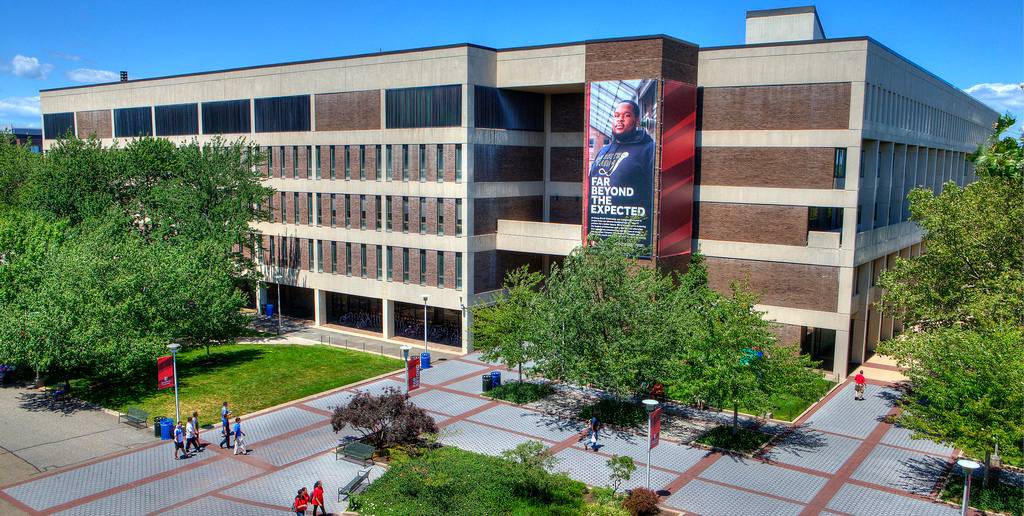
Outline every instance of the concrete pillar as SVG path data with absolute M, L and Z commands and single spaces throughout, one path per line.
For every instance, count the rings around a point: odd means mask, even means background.
M 551 143 L 550 139 L 551 133 L 550 129 L 551 113 L 551 95 L 545 95 L 544 119 L 544 124 L 545 138 L 543 152 L 543 170 L 544 192 L 542 200 L 543 205 L 542 220 L 546 222 L 550 222 L 550 191 L 551 187 L 550 174 L 550 163 Z
M 463 310 L 462 319 L 462 349 L 465 354 L 473 351 L 473 346 L 471 337 L 472 313 L 468 308 Z
M 866 354 L 866 344 L 865 346 L 867 323 L 864 311 L 854 314 L 853 334 L 850 337 L 850 350 L 849 363 L 860 364 L 864 362 Z
M 395 312 L 394 301 L 389 299 L 382 299 L 382 336 L 386 339 L 390 339 L 394 337 L 394 324 Z
M 878 182 L 876 186 L 874 213 L 874 228 L 883 227 L 889 224 L 889 207 L 890 199 L 893 187 L 893 180 L 894 172 L 893 168 L 894 152 L 894 144 L 887 142 L 883 142 L 881 148 L 881 154 L 878 172 Z
M 862 161 L 863 177 L 859 178 L 858 202 L 860 213 L 860 222 L 857 228 L 857 232 L 866 231 L 873 228 L 873 216 L 878 161 L 879 141 L 872 140 L 864 143 L 862 153 Z
M 314 322 L 317 327 L 321 326 L 327 322 L 326 313 L 326 291 L 319 289 L 314 289 Z
M 833 365 L 833 373 L 838 381 L 844 380 L 847 375 L 849 358 L 850 342 L 850 331 L 836 330 Z
M 268 291 L 265 285 L 262 284 L 257 287 L 257 313 L 261 316 L 265 315 L 264 310 L 264 306 L 267 302 L 268 295 Z

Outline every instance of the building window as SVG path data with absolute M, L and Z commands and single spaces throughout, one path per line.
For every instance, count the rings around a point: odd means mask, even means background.
M 386 229 L 388 231 L 392 231 L 393 227 L 393 222 L 392 217 L 393 213 L 392 204 L 392 196 L 388 196 L 386 199 L 386 213 L 385 211 Z
M 267 147 L 267 176 L 268 178 L 272 177 L 273 169 L 273 147 Z
M 312 163 L 313 159 L 312 154 L 312 150 L 311 146 L 306 146 L 306 155 L 307 157 L 305 169 L 305 178 L 309 179 L 312 175 Z
M 365 278 L 367 274 L 366 267 L 367 263 L 367 259 L 366 244 L 360 244 L 360 277 Z
M 190 135 L 194 135 L 198 134 L 198 105 L 194 103 L 189 104 L 184 104 L 156 106 L 154 108 L 155 136 Z
M 426 146 L 422 144 L 418 145 L 419 151 L 419 178 L 420 182 L 426 182 Z
M 402 197 L 402 211 L 403 215 L 402 226 L 402 232 L 409 232 L 409 197 Z
M 331 212 L 330 219 L 330 226 L 335 228 L 336 224 L 336 213 L 337 209 L 336 200 L 336 194 L 330 194 L 330 208 Z
M 269 262 L 274 265 L 276 265 L 275 260 L 275 245 L 276 237 L 272 236 L 269 240 Z
M 386 145 L 386 162 L 385 166 L 386 170 L 386 178 L 389 182 L 394 179 L 393 174 L 393 152 L 392 145 Z
M 291 146 L 292 156 L 292 175 L 293 179 L 298 179 L 298 146 Z
M 533 131 L 544 132 L 544 95 L 536 93 L 502 89 L 477 85 L 474 89 L 474 110 L 476 127 L 512 130 Z
M 330 245 L 331 267 L 330 273 L 337 273 L 337 242 L 331 241 Z
M 344 219 L 346 229 L 351 227 L 350 213 L 351 215 L 351 199 L 350 201 L 351 196 L 346 194 L 344 197 Z
M 387 281 L 393 281 L 393 267 L 392 256 L 393 248 L 388 246 L 386 254 L 383 256 L 386 260 L 386 269 Z
M 836 207 L 809 207 L 808 212 L 808 227 L 809 231 L 835 231 L 842 229 L 843 217 L 843 209 Z
M 402 157 L 401 155 L 402 162 L 402 181 L 409 181 L 409 167 L 408 169 L 409 162 L 409 158 L 408 145 L 402 144 Z
M 455 149 L 455 176 L 456 182 L 462 182 L 462 148 L 461 144 L 456 144 Z
M 462 253 L 455 253 L 455 265 L 456 289 L 462 290 Z
M 280 257 L 282 264 L 285 268 L 291 268 L 291 258 L 288 252 L 288 239 L 283 237 L 281 239 L 281 244 Z
M 462 100 L 462 85 L 445 85 L 412 88 L 388 89 L 385 93 L 385 114 L 386 128 L 452 127 L 461 126 Z
M 306 241 L 307 243 L 307 260 L 312 260 L 314 256 L 314 243 L 312 239 Z M 313 264 L 308 262 L 307 263 L 308 270 L 313 270 Z
M 350 146 L 345 145 L 344 150 L 344 177 L 346 181 L 351 179 L 350 154 Z
M 312 195 L 309 192 L 303 195 L 306 197 L 307 211 L 307 225 L 314 225 L 314 214 L 315 214 Z
M 437 220 L 436 229 L 437 235 L 444 235 L 444 199 L 438 198 L 436 201 L 436 210 Z
M 427 231 L 426 198 L 420 197 L 419 200 L 419 213 L 420 217 L 419 226 L 419 232 L 424 235 Z
M 444 178 L 444 164 L 443 145 L 439 144 L 436 147 L 435 162 L 436 160 L 436 182 L 443 182 Z
M 280 196 L 280 204 L 279 208 L 280 220 L 277 222 L 285 223 L 287 219 L 287 214 L 286 207 L 287 209 L 286 198 L 286 193 L 281 191 Z
M 379 280 L 383 278 L 382 271 L 383 258 L 381 245 L 376 245 L 376 274 L 375 278 Z
M 251 120 L 250 113 L 251 107 L 249 99 L 242 99 L 214 102 L 205 102 L 201 104 L 202 118 L 202 134 L 220 134 L 247 133 L 251 132 Z
M 266 98 L 259 98 L 254 100 L 255 128 L 257 133 L 266 132 L 310 131 L 310 95 L 304 95 L 294 96 Z
M 381 181 L 381 146 L 377 144 L 374 148 L 375 150 L 375 181 Z
M 366 161 L 365 150 L 365 146 L 361 144 L 358 148 L 359 170 L 359 179 L 365 181 L 366 179 L 366 166 L 365 159 Z
M 64 137 L 69 131 L 73 136 L 75 133 L 75 114 L 72 112 L 64 113 L 49 113 L 43 115 L 43 138 L 54 140 Z
M 440 251 L 436 253 L 437 259 L 436 267 L 437 287 L 440 288 L 444 288 L 444 253 Z
M 336 166 L 335 161 L 336 157 L 335 150 L 335 146 L 331 145 L 329 153 L 330 161 L 330 179 L 335 181 L 336 177 Z
M 322 212 L 322 193 L 316 193 L 315 196 L 315 205 L 314 203 L 315 210 L 314 219 L 317 226 L 323 225 L 323 222 L 321 214 Z
M 359 198 L 360 220 L 360 229 L 366 230 L 367 225 L 367 218 L 366 199 L 366 195 L 360 195 Z
M 346 261 L 346 275 L 351 276 L 352 272 L 352 254 L 351 243 L 347 242 L 345 244 Z
M 152 127 L 152 112 L 150 107 L 140 107 L 136 108 L 113 109 L 114 133 L 114 137 L 129 137 L 150 136 L 153 134 Z
M 321 177 L 322 172 L 321 161 L 321 146 L 317 145 L 315 148 L 315 157 L 312 159 L 315 159 L 315 179 L 319 180 L 322 176 Z
M 294 191 L 293 196 L 293 223 L 298 224 L 300 223 L 300 214 L 299 193 Z
M 404 247 L 402 251 L 403 271 L 403 282 L 408 283 L 409 279 L 409 249 Z
M 834 156 L 834 172 L 833 177 L 839 179 L 845 178 L 846 174 L 846 148 L 836 148 Z
M 836 334 L 835 329 L 824 329 L 820 328 L 804 327 L 801 339 L 801 354 L 809 354 L 812 360 L 821 361 L 820 367 L 825 370 L 833 370 L 834 361 Z
M 287 177 L 285 167 L 286 151 L 286 147 L 280 147 L 279 173 L 279 177 L 283 179 Z
M 427 251 L 423 250 L 418 251 L 419 257 L 420 266 L 419 275 L 419 281 L 420 285 L 426 285 L 427 268 L 426 261 L 426 257 Z
M 383 205 L 382 196 L 377 195 L 375 201 L 375 212 L 371 214 L 375 221 L 374 227 L 376 231 L 381 231 L 381 225 L 380 215 L 379 211 Z
M 463 232 L 462 205 L 462 199 L 456 199 L 456 236 L 462 236 Z

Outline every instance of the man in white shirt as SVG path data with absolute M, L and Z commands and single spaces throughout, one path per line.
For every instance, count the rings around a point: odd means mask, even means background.
M 192 417 L 190 417 L 187 422 L 185 431 L 186 435 L 186 445 L 185 449 L 187 454 L 190 446 L 194 447 L 197 452 L 201 451 L 198 445 L 197 438 L 195 423 Z

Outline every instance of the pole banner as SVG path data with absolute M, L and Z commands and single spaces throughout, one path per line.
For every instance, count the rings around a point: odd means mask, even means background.
M 161 389 L 170 388 L 174 387 L 173 360 L 172 356 L 163 356 L 157 358 L 158 380 L 158 390 Z
M 407 364 L 407 390 L 410 391 L 417 389 L 420 385 L 420 357 L 417 356 L 410 359 Z
M 651 424 L 650 447 L 652 449 L 659 444 L 660 432 L 660 417 L 663 409 L 659 407 L 651 412 Z

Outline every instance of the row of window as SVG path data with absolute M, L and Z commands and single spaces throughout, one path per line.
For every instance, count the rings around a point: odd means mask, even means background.
M 370 180 L 381 181 L 382 176 L 387 181 L 398 180 L 395 168 L 399 168 L 401 181 L 410 181 L 410 152 L 417 152 L 417 177 L 420 182 L 428 181 L 428 172 L 434 172 L 436 182 L 445 182 L 445 144 L 393 145 L 377 145 L 282 146 L 266 148 L 266 177 L 302 179 L 321 179 Z M 462 144 L 456 144 L 452 147 L 454 166 L 454 182 L 462 182 Z M 396 164 L 396 151 L 401 161 Z M 428 166 L 432 158 L 434 167 Z
M 978 143 L 984 140 L 988 128 L 903 95 L 877 86 L 869 84 L 865 94 L 865 118 L 870 121 L 970 144 Z
M 190 135 L 200 134 L 198 113 L 202 112 L 202 134 L 225 134 L 311 131 L 313 97 L 302 95 L 195 103 L 113 109 L 114 137 Z M 385 92 L 385 115 L 387 128 L 457 127 L 462 124 L 462 85 L 445 85 L 412 88 L 390 89 Z M 69 132 L 75 133 L 74 112 L 44 114 L 44 138 L 55 139 Z
M 382 197 L 386 197 L 386 208 L 383 212 L 387 231 L 417 232 L 421 234 L 434 233 L 441 236 L 446 234 L 445 211 L 454 211 L 454 236 L 463 236 L 462 198 L 451 199 L 419 197 L 297 192 L 279 192 L 268 200 L 273 222 L 338 227 L 380 230 L 379 220 Z M 418 208 L 418 220 L 412 221 L 417 226 L 410 226 L 410 205 Z M 400 202 L 401 222 L 394 211 Z M 432 221 L 428 215 L 431 211 L 435 213 Z
M 270 237 L 267 247 L 258 252 L 267 254 L 260 259 L 265 263 L 282 267 L 381 280 L 415 283 L 443 288 L 448 286 L 458 289 L 462 289 L 462 252 L 448 253 L 440 251 L 402 248 L 399 254 L 398 249 L 379 245 L 345 242 L 290 238 Z M 400 260 L 401 278 L 396 280 L 393 259 Z M 412 260 L 416 260 L 419 264 L 417 277 L 410 277 Z M 454 261 L 447 264 L 446 254 Z

